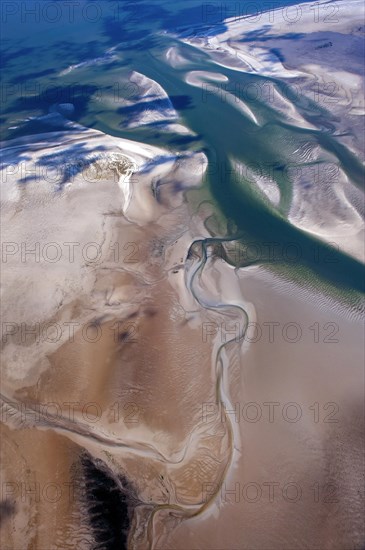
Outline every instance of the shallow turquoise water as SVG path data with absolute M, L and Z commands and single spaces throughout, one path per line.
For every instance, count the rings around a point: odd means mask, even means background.
M 232 10 L 223 9 L 221 4 L 194 2 L 141 2 L 95 2 L 94 11 L 88 2 L 80 2 L 72 17 L 65 9 L 37 13 L 38 2 L 27 2 L 27 8 L 36 10 L 34 14 L 22 13 L 21 6 L 16 14 L 5 12 L 6 20 L 2 61 L 6 72 L 2 92 L 2 132 L 5 139 L 40 132 L 39 122 L 23 123 L 24 118 L 46 114 L 53 103 L 74 103 L 75 110 L 74 120 L 107 133 L 176 150 L 205 150 L 210 164 L 205 181 L 220 211 L 237 226 L 237 231 L 242 238 L 256 243 L 275 242 L 282 248 L 294 242 L 301 252 L 294 263 L 281 256 L 274 261 L 299 270 L 305 268 L 342 288 L 363 289 L 363 269 L 359 262 L 289 224 L 286 219 L 292 196 L 292 184 L 286 166 L 300 167 L 305 161 L 298 151 L 303 143 L 321 146 L 325 163 L 327 151 L 336 157 L 336 163 L 356 185 L 362 186 L 364 174 L 360 162 L 332 135 L 330 115 L 314 101 L 308 104 L 300 97 L 290 97 L 299 111 L 312 118 L 322 130 L 305 130 L 283 122 L 279 113 L 274 110 L 263 93 L 258 97 L 246 95 L 248 105 L 260 120 L 260 128 L 221 97 L 185 83 L 184 77 L 187 70 L 203 70 L 225 74 L 237 88 L 227 88 L 237 95 L 256 86 L 263 91 L 266 84 L 284 86 L 275 80 L 213 65 L 208 56 L 189 46 L 184 47 L 191 64 L 183 69 L 174 69 L 165 62 L 165 51 L 177 42 L 163 31 L 191 34 L 212 34 L 221 30 L 223 18 L 253 11 L 253 3 L 224 3 Z M 183 122 L 198 135 L 193 139 L 166 133 L 159 127 L 130 129 L 123 126 L 128 113 L 126 105 L 134 90 L 125 83 L 131 70 L 140 72 L 159 83 L 170 97 Z M 232 169 L 232 158 L 246 165 L 259 166 L 263 173 L 273 177 L 282 192 L 277 212 L 253 190 L 247 175 L 234 173 Z M 112 46 L 117 59 L 105 64 L 88 66 L 86 62 L 104 55 Z M 86 64 L 67 74 L 62 74 L 68 67 L 80 63 Z M 295 2 L 281 2 L 274 5 L 289 5 Z M 260 257 L 260 261 L 271 262 L 270 258 Z

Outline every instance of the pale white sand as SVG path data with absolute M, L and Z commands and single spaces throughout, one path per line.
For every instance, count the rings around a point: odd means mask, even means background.
M 189 258 L 186 253 L 193 242 L 209 236 L 204 224 L 209 209 L 200 208 L 194 216 L 187 207 L 184 192 L 199 187 L 208 162 L 203 154 L 177 155 L 154 147 L 112 137 L 69 123 L 67 131 L 22 138 L 5 143 L 3 161 L 10 164 L 3 171 L 3 243 L 13 243 L 2 269 L 3 321 L 14 323 L 18 331 L 3 342 L 2 391 L 7 399 L 2 482 L 72 481 L 72 467 L 84 449 L 107 464 L 114 475 L 125 475 L 136 488 L 139 501 L 129 543 L 137 550 L 148 548 L 192 550 L 199 548 L 257 550 L 329 549 L 361 548 L 362 536 L 363 365 L 361 305 L 349 306 L 312 287 L 292 283 L 261 267 L 235 270 L 207 249 L 208 260 L 201 272 L 202 246 L 196 242 Z M 289 221 L 328 240 L 336 239 L 344 249 L 359 258 L 360 197 L 341 171 L 338 185 L 329 188 L 322 181 L 320 197 L 296 185 Z M 93 542 L 78 501 L 70 504 L 65 493 L 53 507 L 43 498 L 37 503 L 27 499 L 8 522 L 3 542 L 16 549 L 36 535 L 38 548 L 62 547 L 88 549 Z M 294 69 L 265 57 L 262 47 L 246 52 L 247 45 L 235 43 L 235 36 L 241 32 L 242 22 L 231 22 L 228 34 L 195 45 L 209 49 L 218 64 L 246 71 L 263 70 L 286 79 Z M 35 324 L 57 323 L 64 329 L 58 341 L 21 341 L 20 324 Z M 61 414 L 37 420 L 22 417 L 16 407 L 20 404 L 59 403 Z M 143 105 L 149 92 L 156 98 L 164 98 L 161 86 L 136 73 L 135 78 L 143 90 L 140 100 Z M 259 324 L 262 334 L 258 341 L 234 341 L 249 322 Z M 280 197 L 273 181 L 254 181 L 275 208 Z M 275 106 L 296 124 L 304 124 L 296 110 L 277 95 Z M 352 32 L 359 2 L 349 2 L 350 16 L 341 19 L 341 33 Z M 298 485 L 303 493 L 296 504 L 283 499 L 282 490 L 288 482 Z M 97 323 L 103 334 L 95 344 L 86 340 L 81 328 L 90 322 Z M 44 261 L 44 247 L 51 242 L 61 246 L 62 258 L 54 263 Z M 241 409 L 249 402 L 263 410 L 259 422 L 248 422 Z M 94 263 L 78 252 L 91 242 L 101 249 L 100 261 Z M 259 485 L 263 493 L 256 503 L 245 500 L 243 489 L 249 483 Z M 303 412 L 297 423 L 283 418 L 283 407 L 292 402 Z M 30 249 L 39 243 L 43 261 L 21 258 L 22 242 Z M 82 415 L 83 405 L 94 402 L 102 412 L 96 423 Z M 177 122 L 169 106 L 166 112 L 134 120 L 139 125 L 156 119 Z M 283 338 L 283 326 L 299 325 L 302 337 L 295 343 Z M 306 17 L 289 31 L 318 30 L 320 25 L 309 25 L 310 12 L 305 8 Z M 186 75 L 192 85 L 213 77 L 210 73 L 196 72 Z M 231 410 L 241 411 L 237 422 L 231 413 L 221 415 L 216 404 L 217 397 Z M 308 74 L 307 59 L 296 68 L 297 52 L 290 58 L 298 75 Z M 307 162 L 317 160 L 321 151 L 303 148 L 302 155 Z M 340 126 L 346 128 L 348 109 L 339 101 Z M 131 402 L 138 419 L 135 424 L 124 421 Z M 168 59 L 181 67 L 182 53 L 171 49 Z M 77 242 L 74 261 L 70 261 L 65 243 Z M 278 403 L 272 423 L 268 417 L 267 402 Z M 282 22 L 269 30 L 280 38 L 286 27 Z M 72 341 L 64 324 L 79 323 Z M 76 402 L 74 419 L 67 417 L 68 402 Z M 270 341 L 268 323 L 279 323 Z M 32 173 L 38 177 L 23 184 L 19 180 Z M 126 342 L 129 332 L 138 334 L 135 342 Z M 115 421 L 115 403 L 120 404 L 120 417 Z M 336 423 L 324 421 L 335 410 Z M 115 340 L 115 322 L 123 323 Z M 327 501 L 334 486 L 336 502 Z M 276 484 L 270 501 L 268 484 Z M 138 261 L 125 261 L 133 253 Z M 205 504 L 207 483 L 210 496 Z
M 272 206 L 277 207 L 280 202 L 280 190 L 278 186 L 275 181 L 271 178 L 260 173 L 256 173 L 252 170 L 250 170 L 240 162 L 236 161 L 234 164 L 235 169 L 237 173 L 241 177 L 245 177 L 250 183 L 252 187 L 258 189 L 262 194 L 269 202 Z
M 126 107 L 137 108 L 136 113 L 130 112 L 126 115 L 126 126 L 130 128 L 134 128 L 154 123 L 169 122 L 177 120 L 178 116 L 166 92 L 158 83 L 142 74 L 135 71 L 133 71 L 128 80 L 138 88 L 135 97 L 125 100 Z
M 186 38 L 180 40 L 208 53 L 214 64 L 242 72 L 280 79 L 293 94 L 327 111 L 336 139 L 359 158 L 363 160 L 364 140 L 363 121 L 364 107 L 363 36 L 364 4 L 357 0 L 339 3 L 305 3 L 285 8 L 277 8 L 257 16 L 226 19 L 227 30 L 217 35 Z M 319 237 L 364 262 L 364 215 L 362 191 L 352 183 L 339 167 L 339 159 L 317 146 L 309 156 L 307 151 L 299 152 L 301 159 L 300 170 L 293 169 L 298 159 L 293 157 L 293 166 L 291 172 L 293 191 L 292 205 L 286 215 L 292 224 Z M 290 99 L 280 92 L 277 85 L 272 81 L 268 106 L 283 116 L 283 122 L 305 129 L 316 129 L 315 122 L 307 120 Z M 191 71 L 186 74 L 185 79 L 189 84 L 200 87 L 209 81 L 209 91 L 214 92 L 214 81 L 225 76 L 219 73 L 215 76 L 201 71 Z M 252 108 L 239 98 L 225 92 L 223 98 L 260 126 L 260 120 Z M 275 207 L 278 203 L 278 193 L 273 182 L 256 181 L 257 185 Z M 324 164 L 319 164 L 318 174 L 314 174 L 310 163 L 319 161 L 336 170 L 336 174 L 328 174 Z M 221 93 L 219 81 L 215 92 Z
M 27 483 L 27 471 L 36 472 L 41 468 L 46 479 L 57 474 L 62 482 L 69 482 L 70 475 L 49 462 L 48 446 L 68 440 L 63 452 L 75 449 L 75 458 L 84 449 L 103 460 L 118 475 L 128 470 L 128 479 L 138 487 L 138 498 L 148 506 L 166 505 L 167 498 L 181 510 L 198 510 L 201 505 L 200 486 L 212 477 L 223 477 L 230 452 L 229 430 L 220 426 L 212 427 L 202 423 L 200 402 L 214 400 L 216 391 L 215 360 L 216 348 L 201 339 L 201 323 L 212 318 L 187 292 L 184 277 L 186 257 L 190 243 L 199 235 L 208 236 L 201 219 L 191 220 L 184 199 L 184 192 L 200 185 L 207 163 L 204 154 L 173 155 L 169 152 L 74 127 L 74 132 L 51 133 L 12 141 L 5 150 L 5 159 L 13 164 L 4 177 L 3 217 L 3 243 L 27 244 L 28 250 L 40 243 L 41 260 L 16 253 L 8 255 L 3 274 L 3 322 L 12 324 L 17 330 L 3 340 L 2 389 L 6 422 L 14 432 L 10 437 L 11 445 L 20 447 L 25 456 L 25 464 L 11 464 L 11 456 L 6 452 L 1 482 Z M 11 518 L 4 542 L 14 546 L 28 534 L 39 533 L 39 544 L 46 546 L 56 539 L 52 531 L 42 532 L 39 526 L 51 513 L 48 502 L 43 498 L 35 505 L 27 504 Z M 67 524 L 67 534 L 81 520 L 75 513 L 70 524 L 67 514 L 74 512 L 62 499 L 57 507 L 58 527 Z M 50 153 L 52 170 L 39 173 L 36 181 L 20 182 L 22 175 L 44 162 Z M 138 423 L 115 419 L 115 403 L 120 404 L 122 416 L 131 404 L 138 410 Z M 89 261 L 78 252 L 91 242 L 101 248 L 100 262 Z M 45 261 L 44 248 L 50 243 L 58 245 L 64 254 L 56 263 Z M 126 324 L 139 336 L 134 344 L 116 339 L 115 323 L 123 324 L 116 332 L 123 336 Z M 97 342 L 90 342 L 82 331 L 86 324 L 93 322 L 102 333 Z M 101 410 L 97 423 L 83 415 L 83 408 L 87 403 L 95 403 Z M 51 402 L 57 405 L 57 413 L 32 415 L 33 408 Z M 28 439 L 34 431 L 43 455 L 27 453 Z M 62 166 L 62 177 L 68 162 L 70 179 L 58 189 L 55 168 Z M 31 328 L 40 323 L 40 338 L 22 338 L 21 326 Z M 61 328 L 61 335 L 52 342 L 53 332 L 44 337 L 43 328 L 51 323 Z M 65 254 L 64 243 L 78 244 L 73 262 Z M 138 260 L 131 263 L 125 260 L 130 244 Z M 138 547 L 144 548 L 150 535 L 146 529 Z M 91 163 L 78 171 L 77 159 Z M 70 322 L 76 327 L 72 339 L 67 328 Z M 22 402 L 28 413 L 25 417 L 19 410 Z M 71 419 L 68 404 L 75 403 Z M 166 493 L 166 484 L 173 489 L 170 496 Z M 26 163 L 22 169 L 15 160 Z
M 335 3 L 319 2 L 314 5 L 310 2 L 283 9 L 281 8 L 262 13 L 261 17 L 249 16 L 243 19 L 234 18 L 226 20 L 228 30 L 212 37 L 181 39 L 206 51 L 216 63 L 243 72 L 250 72 L 287 79 L 290 86 L 292 78 L 296 80 L 294 85 L 299 85 L 301 92 L 322 106 L 342 115 L 337 122 L 340 129 L 351 128 L 352 120 L 343 115 L 356 116 L 364 114 L 363 47 L 362 26 L 364 18 L 364 4 L 359 0 L 352 0 L 348 2 Z M 284 62 L 272 51 L 276 49 L 283 56 Z M 361 141 L 356 150 L 362 155 Z M 290 39 L 291 35 L 298 36 L 294 39 Z
M 89 68 L 90 66 L 107 64 L 119 59 L 121 56 L 114 53 L 116 47 L 111 47 L 113 48 L 108 49 L 104 55 L 99 57 L 95 58 L 79 63 L 71 65 L 66 69 L 60 72 L 60 76 L 62 76 L 79 69 Z
M 180 158 L 157 148 L 107 136 L 100 132 L 86 130 L 82 132 L 51 134 L 10 141 L 3 153 L 3 162 L 11 164 L 2 170 L 2 241 L 6 251 L 6 263 L 2 278 L 4 306 L 4 319 L 14 323 L 42 323 L 58 314 L 60 304 L 67 305 L 83 296 L 87 298 L 95 283 L 95 273 L 106 261 L 111 264 L 115 250 L 115 216 L 121 217 L 123 235 L 118 254 L 123 257 L 134 250 L 122 249 L 129 242 L 141 241 L 139 227 L 153 223 L 163 226 L 169 200 L 176 207 L 181 204 L 183 191 L 200 183 L 207 164 L 204 155 L 192 154 Z M 4 373 L 19 384 L 48 349 L 56 346 L 45 342 L 45 347 L 17 348 L 17 362 L 9 361 L 15 351 L 10 344 L 4 352 Z M 160 187 L 161 202 L 156 201 L 152 193 L 152 185 Z M 126 264 L 119 267 L 140 271 L 144 265 Z M 168 192 L 172 174 L 179 191 Z M 82 323 L 95 315 L 86 309 L 82 312 Z M 41 163 L 50 154 L 53 158 L 47 167 Z M 22 184 L 20 180 L 32 175 L 37 178 Z M 70 246 L 63 244 L 76 242 L 73 258 Z M 37 256 L 24 253 L 37 248 Z M 61 191 L 57 189 L 65 176 L 66 181 Z M 148 246 L 143 242 L 143 254 L 147 254 Z M 57 345 L 62 344 L 66 336 L 65 332 Z M 78 162 L 82 162 L 82 170 L 78 173 Z M 141 271 L 140 276 L 148 278 L 148 274 Z M 18 302 L 19 292 L 25 297 Z M 26 268 L 28 277 L 22 276 Z

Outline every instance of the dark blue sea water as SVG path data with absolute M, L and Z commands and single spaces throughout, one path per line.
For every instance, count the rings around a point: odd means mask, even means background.
M 337 157 L 339 165 L 355 184 L 362 185 L 363 168 L 351 152 L 337 142 L 331 133 L 331 118 L 314 103 L 303 106 L 300 98 L 294 96 L 290 98 L 298 110 L 321 126 L 323 131 L 313 131 L 283 124 L 279 114 L 269 107 L 264 97 L 248 97 L 248 103 L 264 122 L 258 128 L 247 117 L 239 115 L 234 107 L 211 93 L 207 101 L 201 89 L 187 84 L 184 78 L 185 70 L 173 68 L 166 63 L 165 52 L 177 43 L 175 37 L 211 37 L 227 28 L 225 19 L 242 20 L 242 40 L 253 44 L 258 40 L 267 40 L 270 52 L 270 34 L 265 36 L 265 27 L 255 32 L 245 21 L 245 16 L 252 15 L 258 20 L 271 9 L 282 7 L 285 18 L 295 18 L 295 1 L 207 1 L 185 0 L 172 3 L 166 0 L 102 1 L 82 0 L 76 3 L 35 1 L 23 2 L 2 2 L 1 9 L 3 35 L 1 59 L 4 80 L 1 89 L 1 127 L 3 139 L 8 139 L 49 130 L 48 121 L 41 118 L 56 104 L 72 103 L 75 109 L 70 118 L 86 127 L 98 129 L 109 134 L 165 147 L 171 151 L 204 150 L 210 162 L 206 182 L 221 212 L 235 224 L 243 234 L 260 242 L 273 238 L 282 243 L 295 241 L 302 251 L 297 269 L 305 267 L 341 286 L 362 289 L 362 269 L 358 262 L 290 225 L 286 219 L 292 196 L 292 183 L 284 168 L 290 163 L 302 163 L 291 153 L 304 142 L 320 146 Z M 132 104 L 136 86 L 128 82 L 130 71 L 137 71 L 156 81 L 167 93 L 182 121 L 196 136 L 187 136 L 165 132 L 160 124 L 134 128 L 128 127 L 127 120 L 138 115 L 139 106 Z M 230 163 L 233 157 L 247 165 L 257 163 L 269 174 L 273 174 L 281 193 L 280 205 L 276 213 L 251 193 L 250 186 L 233 174 Z M 261 87 L 267 82 L 285 86 L 279 80 L 219 67 L 219 71 L 235 82 L 241 90 L 253 85 Z M 185 54 L 191 59 L 189 70 L 216 71 L 207 55 L 186 46 Z M 324 261 L 313 261 L 313 247 L 322 249 L 321 257 L 331 254 L 336 261 L 331 265 Z M 149 108 L 165 109 L 164 100 L 151 99 Z M 293 33 L 285 36 L 294 42 L 301 37 Z M 271 51 L 282 61 L 280 52 Z

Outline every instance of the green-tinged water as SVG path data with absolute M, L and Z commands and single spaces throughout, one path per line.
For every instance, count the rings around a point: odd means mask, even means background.
M 140 0 L 14 1 L 0 3 L 3 70 L 0 124 L 4 150 L 1 163 L 2 263 L 1 285 L 3 298 L 1 391 L 2 473 L 2 548 L 123 549 L 247 549 L 362 548 L 361 510 L 363 387 L 362 325 L 364 278 L 362 243 L 364 210 L 359 57 L 356 51 L 364 29 L 346 12 L 336 29 L 332 23 L 340 4 L 350 11 L 354 3 L 323 1 L 299 6 L 292 0 L 240 0 Z M 301 19 L 302 8 L 306 12 L 296 27 L 288 16 Z M 275 15 L 264 10 L 281 7 Z
M 164 147 L 173 151 L 204 150 L 210 163 L 204 180 L 220 215 L 224 216 L 236 232 L 230 236 L 260 247 L 260 255 L 237 259 L 237 266 L 253 263 L 280 264 L 300 272 L 305 269 L 343 289 L 362 290 L 364 281 L 362 263 L 340 251 L 334 240 L 331 245 L 292 225 L 287 219 L 292 203 L 295 171 L 306 167 L 319 168 L 330 165 L 337 170 L 341 169 L 356 186 L 362 187 L 364 174 L 360 161 L 332 133 L 330 112 L 302 95 L 290 94 L 290 101 L 305 118 L 316 122 L 316 130 L 304 129 L 285 120 L 270 99 L 270 91 L 274 87 L 284 93 L 285 84 L 277 80 L 230 69 L 214 64 L 208 55 L 189 45 L 181 45 L 180 51 L 188 61 L 182 68 L 174 68 L 166 62 L 166 51 L 178 41 L 163 31 L 192 33 L 209 29 L 210 35 L 223 24 L 219 12 L 204 13 L 203 5 L 194 2 L 171 5 L 158 2 L 142 3 L 101 3 L 101 17 L 95 21 L 88 20 L 77 11 L 74 22 L 63 29 L 58 24 L 28 22 L 27 33 L 22 33 L 26 25 L 15 25 L 16 18 L 9 17 L 4 47 L 7 72 L 2 101 L 2 128 L 6 139 L 40 131 L 37 121 L 30 124 L 22 122 L 26 117 L 46 114 L 53 103 L 74 103 L 75 109 L 74 120 L 87 127 L 95 128 L 109 134 Z M 129 101 L 136 91 L 129 79 L 130 71 L 136 71 L 157 82 L 170 97 L 180 117 L 180 121 L 197 135 L 193 139 L 173 133 L 167 133 L 161 126 L 126 128 Z M 229 80 L 226 86 L 218 83 L 214 94 L 211 80 L 208 93 L 205 86 L 193 86 L 185 82 L 187 72 L 196 70 L 225 75 Z M 277 186 L 281 196 L 275 208 L 253 184 L 253 176 L 259 172 Z M 234 98 L 243 99 L 260 124 L 255 123 L 234 105 Z M 109 48 L 115 48 L 111 62 L 88 64 L 88 60 L 102 57 Z M 319 158 L 313 162 L 307 155 L 312 148 L 320 148 Z M 67 67 L 81 63 L 85 64 L 67 72 Z M 267 243 L 277 251 L 270 254 Z M 233 103 L 227 100 L 228 93 L 232 93 Z M 97 17 L 90 10 L 89 19 Z

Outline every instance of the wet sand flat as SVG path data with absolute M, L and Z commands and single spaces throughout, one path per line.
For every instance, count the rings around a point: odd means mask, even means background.
M 200 5 L 151 6 L 142 1 L 134 33 L 104 15 L 94 26 L 84 19 L 76 43 L 69 37 L 61 43 L 56 75 L 34 38 L 24 37 L 22 56 L 38 56 L 40 80 L 61 86 L 61 98 L 49 100 L 35 92 L 5 104 L 6 141 L 2 142 L 1 189 L 2 264 L 1 467 L 1 546 L 7 549 L 52 550 L 64 549 L 243 550 L 362 549 L 364 541 L 362 476 L 364 472 L 363 224 L 363 71 L 360 53 L 363 43 L 363 5 L 356 0 L 340 3 L 303 3 L 238 17 L 208 20 Z M 7 55 L 15 94 L 17 55 Z M 74 98 L 64 97 L 75 84 Z

